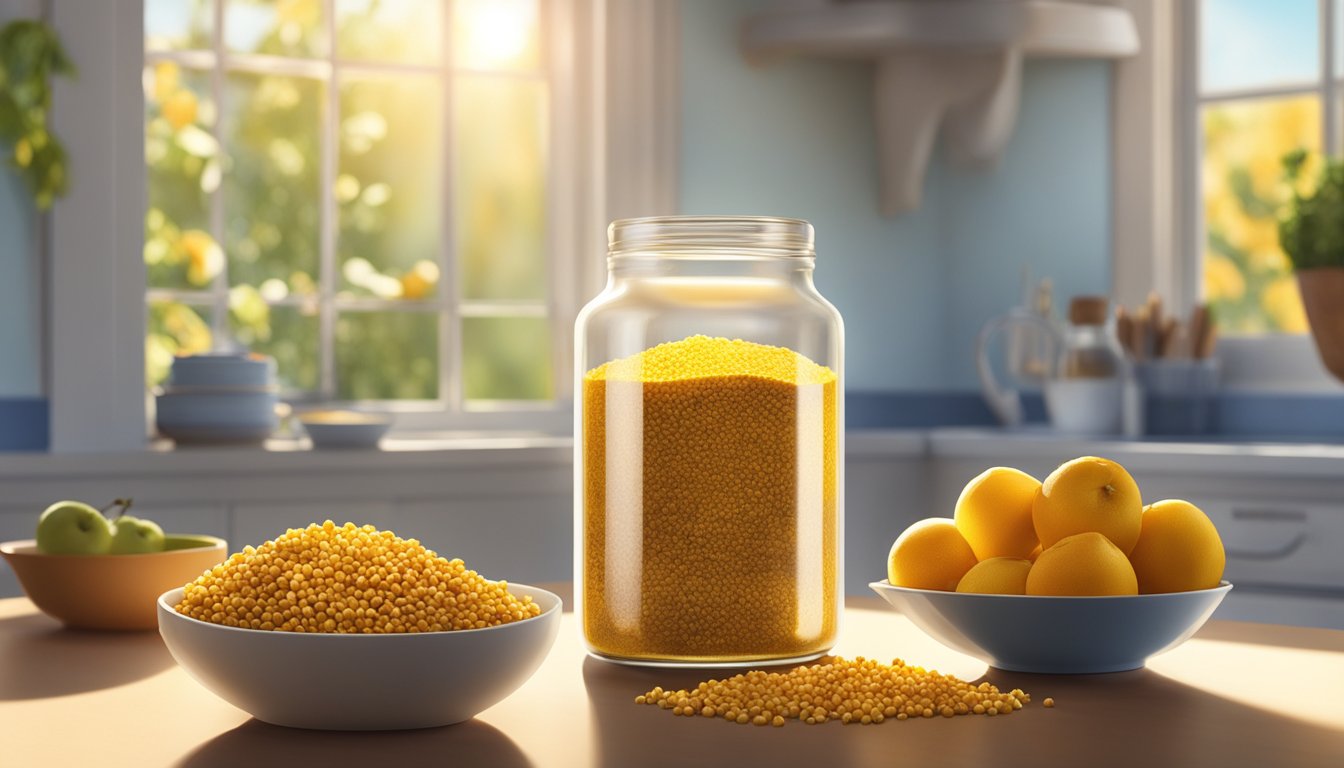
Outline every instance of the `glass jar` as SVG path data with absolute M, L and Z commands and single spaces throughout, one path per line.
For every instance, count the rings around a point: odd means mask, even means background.
M 843 437 L 842 322 L 837 310 L 814 289 L 813 227 L 802 220 L 758 217 L 658 217 L 615 221 L 609 229 L 608 281 L 604 291 L 582 310 L 576 322 L 576 588 L 587 647 L 597 656 L 631 663 L 708 665 L 816 658 L 830 649 L 836 635 L 842 583 Z
M 1067 324 L 1062 331 L 1052 376 L 1043 383 L 1046 408 L 1052 425 L 1059 431 L 1078 434 L 1116 434 L 1125 430 L 1126 401 L 1137 399 L 1126 395 L 1126 385 L 1130 378 L 1130 370 L 1111 321 L 1108 298 L 1101 296 L 1079 296 L 1071 300 Z

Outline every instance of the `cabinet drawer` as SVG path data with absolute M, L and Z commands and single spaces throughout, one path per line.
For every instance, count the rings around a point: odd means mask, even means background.
M 1234 583 L 1303 587 L 1344 591 L 1344 505 L 1269 501 L 1253 499 L 1217 499 L 1191 499 L 1208 514 L 1220 532 L 1227 554 L 1226 578 Z

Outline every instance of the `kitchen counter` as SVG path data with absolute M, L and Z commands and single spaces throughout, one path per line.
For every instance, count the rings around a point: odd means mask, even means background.
M 1184 646 L 1155 659 L 1146 670 L 1098 676 L 1041 676 L 998 671 L 940 646 L 874 598 L 850 599 L 836 653 L 889 659 L 894 656 L 967 679 L 986 679 L 1003 689 L 1019 687 L 1032 694 L 1033 703 L 1007 717 L 933 718 L 866 726 L 788 724 L 782 729 L 740 726 L 719 720 L 674 717 L 670 712 L 633 704 L 633 698 L 656 685 L 684 687 L 722 672 L 636 669 L 608 664 L 585 657 L 575 617 L 565 613 L 559 638 L 543 668 L 512 696 L 466 724 L 413 732 L 345 733 L 293 730 L 259 723 L 197 685 L 173 661 L 155 633 L 104 634 L 63 630 L 21 597 L 0 601 L 0 763 L 9 768 L 36 766 L 445 765 L 533 766 L 792 765 L 829 766 L 953 765 L 1110 766 L 1344 766 L 1344 711 L 1335 702 L 1344 686 L 1344 632 L 1212 621 Z M 1040 706 L 1046 696 L 1055 698 L 1055 709 Z
M 1014 430 L 983 428 L 936 428 L 928 431 L 928 455 L 936 459 L 960 459 L 981 458 L 1000 461 L 1007 456 L 1022 458 L 1048 458 L 1058 462 L 1062 456 L 1098 455 L 1116 460 L 1132 471 L 1152 469 L 1233 476 L 1259 476 L 1337 479 L 1344 476 L 1344 446 L 1338 443 L 1234 440 L 1212 436 L 1201 439 L 1150 438 L 1134 440 L 1116 437 L 1063 435 L 1038 426 Z

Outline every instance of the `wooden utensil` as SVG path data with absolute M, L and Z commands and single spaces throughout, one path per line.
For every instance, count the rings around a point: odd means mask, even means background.
M 1158 335 L 1155 356 L 1159 358 L 1165 358 L 1176 357 L 1178 352 L 1176 342 L 1179 329 L 1179 324 L 1175 317 L 1168 316 L 1164 318 Z
M 1194 358 L 1205 358 L 1212 354 L 1214 343 L 1213 330 L 1209 314 L 1208 304 L 1200 304 L 1193 309 L 1189 323 L 1189 355 Z
M 1135 362 L 1143 362 L 1149 357 L 1151 329 L 1149 306 L 1143 305 L 1137 311 L 1133 325 L 1133 336 L 1134 342 L 1133 355 Z
M 1116 327 L 1117 337 L 1125 353 L 1130 356 L 1134 357 L 1134 320 L 1122 305 L 1116 307 Z

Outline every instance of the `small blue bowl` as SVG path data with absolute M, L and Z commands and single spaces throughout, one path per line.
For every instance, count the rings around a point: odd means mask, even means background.
M 322 411 L 299 414 L 298 418 L 312 442 L 314 449 L 370 449 L 377 448 L 381 439 L 393 423 L 392 417 L 385 414 L 375 414 L 350 411 Z
M 930 636 L 949 648 L 979 659 L 996 668 L 1027 673 L 1066 674 L 1108 673 L 1143 668 L 1148 658 L 1168 650 L 1187 640 L 1205 623 L 1233 586 L 1225 580 L 1210 590 L 1131 596 L 1058 597 L 962 593 L 895 587 L 885 580 L 869 584 L 875 592 Z

